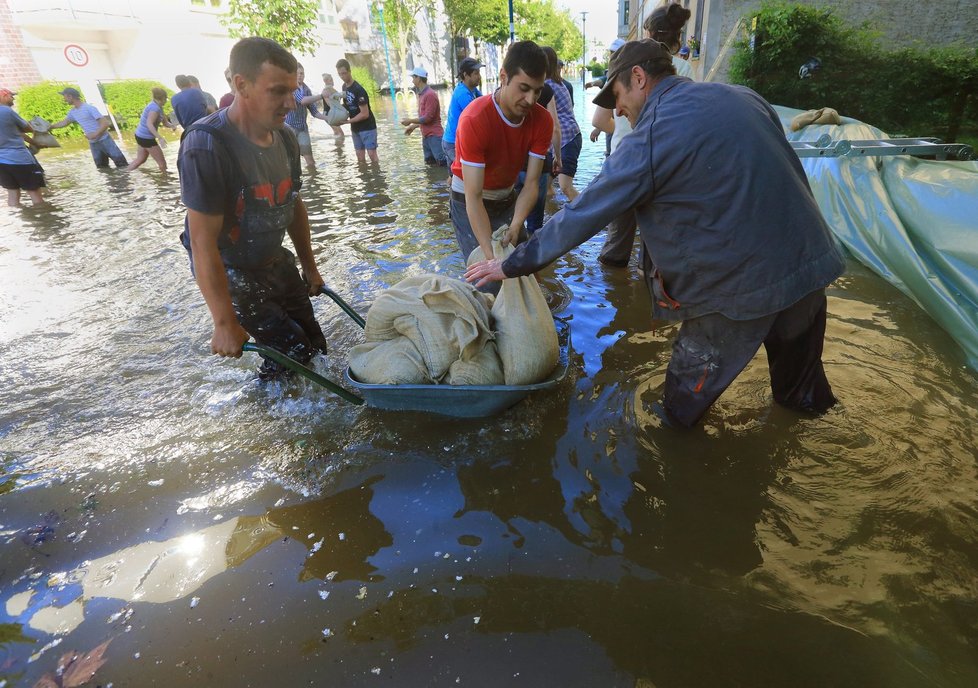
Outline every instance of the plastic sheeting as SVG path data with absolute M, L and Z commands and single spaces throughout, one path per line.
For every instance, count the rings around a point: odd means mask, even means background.
M 817 201 L 834 234 L 854 256 L 915 301 L 963 348 L 969 366 L 978 371 L 978 161 L 933 161 L 904 156 L 871 157 L 801 158 Z M 789 140 L 813 142 L 826 133 L 834 140 L 886 139 L 890 136 L 871 126 L 846 117 L 841 125 L 812 125 L 790 133 L 790 122 L 801 110 L 776 107 Z

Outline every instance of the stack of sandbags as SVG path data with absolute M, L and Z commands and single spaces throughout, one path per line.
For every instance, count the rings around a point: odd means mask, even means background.
M 372 384 L 392 384 L 500 385 L 504 379 L 490 324 L 490 311 L 494 297 L 478 292 L 464 281 L 430 274 L 408 278 L 382 293 L 367 312 L 365 332 L 367 342 L 352 349 L 350 355 L 350 371 L 358 381 Z
M 523 385 L 537 383 L 547 378 L 557 365 L 559 356 L 559 344 L 553 318 L 539 284 L 533 276 L 504 279 L 491 310 L 493 328 L 506 385 Z M 505 260 L 514 250 L 512 246 L 502 247 L 501 242 L 507 228 L 503 226 L 492 235 L 492 245 L 495 258 Z M 468 257 L 467 265 L 484 259 L 483 250 L 477 247 Z

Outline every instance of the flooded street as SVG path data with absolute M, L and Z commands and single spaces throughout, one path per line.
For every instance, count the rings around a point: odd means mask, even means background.
M 829 291 L 824 365 L 840 404 L 822 418 L 803 417 L 773 405 L 762 353 L 691 433 L 661 428 L 650 408 L 664 379 L 675 325 L 652 324 L 648 297 L 634 262 L 627 270 L 606 269 L 597 260 L 603 232 L 543 273 L 545 289 L 572 330 L 571 369 L 556 391 L 536 393 L 497 418 L 466 420 L 353 406 L 304 381 L 259 385 L 254 353 L 235 361 L 209 356 L 211 321 L 177 238 L 183 224 L 174 143 L 165 151 L 172 172 L 162 177 L 151 161 L 134 173 L 95 170 L 86 148 L 42 153 L 53 209 L 0 211 L 0 686 L 32 686 L 70 650 L 85 653 L 109 641 L 92 686 L 519 686 L 660 688 L 710 686 L 978 686 L 978 390 L 957 344 L 915 304 L 855 260 Z M 380 168 L 357 165 L 351 139 L 312 138 L 319 169 L 303 179 L 314 248 L 326 283 L 363 314 L 381 291 L 406 277 L 432 271 L 458 277 L 464 268 L 449 219 L 445 170 L 424 168 L 418 135 L 405 139 L 386 102 L 378 104 Z M 349 349 L 362 340 L 362 331 L 328 299 L 313 301 L 332 350 L 319 371 L 342 381 Z M 604 146 L 586 140 L 577 185 L 582 189 L 601 167 Z M 578 122 L 590 122 L 591 110 L 577 88 Z

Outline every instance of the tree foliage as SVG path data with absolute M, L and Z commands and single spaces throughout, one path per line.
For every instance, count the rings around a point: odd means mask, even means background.
M 508 4 L 497 0 L 443 0 L 446 15 L 449 20 L 453 37 L 467 34 L 481 41 L 498 45 L 507 43 L 509 36 Z
M 221 16 L 221 21 L 228 30 L 230 36 L 236 38 L 258 36 L 274 40 L 288 50 L 312 55 L 320 44 L 315 31 L 318 19 L 320 0 L 229 0 L 227 14 Z
M 580 57 L 583 47 L 583 36 L 567 10 L 557 8 L 552 0 L 514 0 L 514 21 L 517 40 L 529 40 L 552 47 L 561 59 L 570 62 Z M 445 11 L 451 25 L 453 36 L 470 35 L 479 40 L 498 45 L 504 45 L 509 42 L 509 27 L 508 4 L 499 0 L 444 0 Z
M 411 84 L 407 74 L 407 58 L 417 22 L 417 16 L 422 7 L 427 4 L 425 0 L 385 0 L 383 7 L 383 22 L 389 47 L 395 54 L 397 67 L 395 68 L 399 76 L 395 80 L 395 85 L 405 89 Z M 381 26 L 381 11 L 377 3 L 371 3 L 371 11 L 372 23 L 376 26 Z
M 940 137 L 950 142 L 978 135 L 978 48 L 966 46 L 887 48 L 878 34 L 866 26 L 850 26 L 830 10 L 779 2 L 766 2 L 756 14 L 758 22 L 752 45 L 748 38 L 739 43 L 731 62 L 729 80 L 753 88 L 770 102 L 806 110 L 827 106 L 893 134 Z M 799 79 L 799 67 L 815 56 L 822 65 L 813 78 Z
M 518 0 L 514 5 L 516 35 L 519 40 L 531 40 L 542 46 L 551 46 L 560 58 L 567 62 L 576 61 L 583 53 L 583 35 L 566 9 L 557 9 L 552 0 Z

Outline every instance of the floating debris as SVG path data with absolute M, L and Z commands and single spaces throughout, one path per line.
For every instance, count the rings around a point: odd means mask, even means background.
M 197 596 L 193 596 L 190 602 L 190 608 L 196 608 L 200 601 L 200 597 Z
M 326 600 L 329 596 L 330 595 L 330 591 L 324 590 L 319 590 L 318 593 L 320 597 L 322 600 Z
M 358 594 L 356 595 L 356 599 L 361 600 L 365 599 L 367 595 L 367 588 L 366 586 L 362 586 L 359 590 Z
M 324 538 L 322 538 L 313 544 L 309 553 L 309 556 L 311 556 L 320 550 L 324 542 Z
M 333 631 L 329 628 L 325 628 L 322 630 L 322 634 L 324 638 L 328 638 L 333 636 Z
M 158 480 L 154 480 L 148 481 L 147 485 L 153 487 L 158 487 L 163 485 L 164 483 L 164 479 L 156 479 Z

